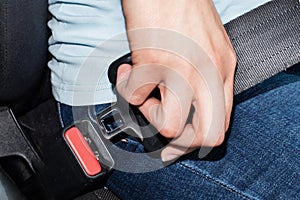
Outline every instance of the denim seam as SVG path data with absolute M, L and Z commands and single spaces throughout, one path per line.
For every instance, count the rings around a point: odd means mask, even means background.
M 253 31 L 258 28 L 262 26 L 267 23 L 272 21 L 284 14 L 291 12 L 299 7 L 299 5 L 297 5 L 293 6 L 293 7 L 283 11 L 274 16 L 273 16 L 262 22 L 258 24 L 257 24 L 253 27 L 252 27 L 236 36 L 235 36 L 231 39 L 234 40 L 244 35 L 249 32 Z
M 215 179 L 207 174 L 202 173 L 198 171 L 197 171 L 189 166 L 183 163 L 179 163 L 180 166 L 184 168 L 197 175 L 199 175 L 209 181 L 216 185 L 220 186 L 225 189 L 235 194 L 244 199 L 251 200 L 256 199 L 258 198 L 252 197 L 246 194 L 231 187 L 228 186 L 230 185 L 227 185 L 216 179 Z

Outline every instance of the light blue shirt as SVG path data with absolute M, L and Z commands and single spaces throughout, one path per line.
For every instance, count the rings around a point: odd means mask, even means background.
M 107 77 L 107 69 L 110 63 L 119 57 L 129 52 L 129 48 L 126 35 L 125 24 L 121 6 L 121 0 L 49 0 L 49 10 L 53 16 L 48 25 L 52 31 L 52 35 L 49 40 L 49 51 L 54 56 L 48 64 L 51 70 L 51 79 L 54 97 L 58 101 L 70 105 L 91 105 L 112 102 L 116 100 L 115 94 L 113 92 Z M 214 0 L 215 5 L 224 24 L 237 17 L 271 0 L 251 0 L 247 1 L 235 0 Z

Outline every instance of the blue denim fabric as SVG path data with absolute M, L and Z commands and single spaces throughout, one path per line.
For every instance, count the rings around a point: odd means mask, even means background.
M 300 157 L 299 153 L 300 143 L 300 77 L 293 75 L 282 73 L 241 94 L 242 101 L 235 105 L 233 113 L 231 127 L 227 134 L 227 140 L 222 146 L 217 148 L 213 154 L 225 154 L 218 159 L 205 159 L 201 160 L 197 158 L 197 151 L 185 156 L 177 162 L 167 167 L 153 172 L 143 173 L 129 173 L 114 171 L 107 182 L 107 187 L 123 199 L 240 199 L 300 199 Z M 68 121 L 68 107 L 63 105 L 60 110 L 63 121 Z M 136 149 L 140 144 L 136 142 L 128 142 L 126 149 Z

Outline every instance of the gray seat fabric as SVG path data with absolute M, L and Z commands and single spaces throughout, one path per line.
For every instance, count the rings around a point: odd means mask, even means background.
M 47 137 L 46 133 L 50 134 L 49 130 L 55 131 L 60 128 L 57 116 L 51 117 L 42 114 L 38 116 L 35 112 L 33 115 L 30 111 L 44 101 L 51 98 L 51 87 L 49 79 L 49 71 L 47 64 L 50 57 L 48 50 L 48 45 L 49 31 L 47 24 L 49 17 L 47 0 L 1 0 L 0 3 L 0 106 L 6 106 L 13 110 L 23 128 L 32 128 L 33 132 L 25 131 L 30 133 L 37 146 L 47 142 Z M 0 170 L 0 200 L 11 199 L 23 199 L 15 185 L 1 167 Z M 114 195 L 107 190 L 101 189 L 94 193 L 103 199 L 116 199 Z M 49 104 L 53 111 L 57 109 L 52 99 Z M 92 195 L 89 193 L 81 198 L 86 199 L 93 199 Z M 49 106 L 47 109 L 36 111 L 41 112 L 49 113 Z M 41 136 L 40 140 L 35 140 L 36 136 Z M 50 126 L 57 128 L 49 129 Z
M 0 199 L 3 200 L 24 200 L 26 199 L 21 193 L 17 187 L 11 179 L 10 179 L 0 165 Z
M 43 80 L 48 80 L 47 75 L 47 64 L 48 58 L 47 43 L 49 31 L 47 28 L 48 15 L 47 6 L 47 0 L 1 0 L 0 3 L 0 106 L 8 106 L 12 108 L 18 113 L 26 113 L 30 108 L 39 104 L 40 98 L 36 101 L 36 97 L 40 96 L 41 87 Z M 47 143 L 47 135 L 45 130 L 49 130 L 50 120 L 58 128 L 57 118 L 47 118 L 42 115 L 31 114 L 25 115 L 18 119 L 22 121 L 22 125 L 35 128 L 32 137 L 37 137 L 38 133 L 44 134 L 44 140 L 39 140 L 40 143 Z M 256 63 L 262 63 L 267 66 L 274 66 L 280 64 L 277 60 L 271 60 L 272 56 L 282 52 L 285 56 L 294 55 L 293 52 L 299 52 L 299 45 L 295 45 L 284 50 L 273 48 L 268 49 L 265 53 L 270 54 L 270 59 L 262 61 L 257 60 L 249 65 L 258 66 Z M 79 200 L 108 199 L 114 200 L 118 198 L 106 189 L 99 189 L 76 198 Z M 5 174 L 0 171 L 1 188 L 14 188 Z M 241 44 L 237 44 L 234 38 L 238 38 L 240 33 L 231 39 L 236 47 L 237 52 L 248 51 L 247 43 Z M 298 24 L 294 24 L 294 29 L 290 24 L 285 30 L 282 26 L 280 30 L 283 34 L 287 29 L 295 33 L 293 36 L 298 37 L 299 32 L 295 28 L 299 28 Z M 296 6 L 292 9 L 287 7 L 287 20 L 291 17 L 295 17 L 300 6 Z M 298 2 L 297 0 L 279 1 L 273 6 L 288 6 L 287 2 Z M 238 70 L 248 65 L 243 59 L 243 57 L 239 56 L 239 65 Z M 230 33 L 238 26 L 234 23 L 226 26 L 227 31 Z M 45 106 L 44 110 L 40 110 L 40 113 L 45 115 L 52 109 L 56 107 Z M 254 30 L 250 27 L 246 26 L 243 34 L 247 34 Z M 299 62 L 299 57 L 296 57 L 294 63 L 290 63 L 291 65 Z M 249 53 L 238 53 L 238 55 L 244 55 L 248 56 Z M 252 18 L 253 13 L 248 16 L 250 22 Z M 274 44 L 280 44 L 280 41 L 275 40 Z M 257 9 L 255 12 L 266 12 Z M 275 39 L 265 35 L 267 39 Z M 268 26 L 272 27 L 273 23 L 269 23 Z M 44 122 L 38 124 L 39 120 Z M 237 72 L 242 74 L 242 70 Z M 260 31 L 255 28 L 254 31 Z M 259 59 L 259 55 L 255 58 Z
M 48 53 L 47 51 L 48 47 L 47 43 L 48 39 L 49 31 L 47 27 L 48 11 L 48 0 L 1 0 L 0 3 L 0 87 L 0 106 L 6 106 L 8 105 L 16 110 L 17 113 L 25 110 L 30 107 L 38 94 L 42 82 L 44 77 L 45 70 L 47 69 Z

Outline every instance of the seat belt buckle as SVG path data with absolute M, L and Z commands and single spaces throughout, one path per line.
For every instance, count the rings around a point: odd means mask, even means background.
M 167 145 L 168 141 L 164 137 L 160 135 L 159 131 L 153 126 L 152 126 L 136 106 L 130 104 L 120 95 L 116 89 L 117 72 L 119 67 L 123 64 L 127 64 L 132 65 L 132 60 L 131 53 L 127 53 L 110 64 L 108 71 L 108 78 L 114 89 L 117 97 L 117 102 L 110 108 L 108 110 L 98 114 L 98 119 L 99 123 L 102 128 L 103 132 L 107 133 L 106 136 L 109 139 L 129 129 L 133 130 L 133 134 L 140 139 L 145 148 L 146 152 L 152 152 L 163 149 Z M 150 95 L 160 100 L 160 92 L 158 88 L 155 88 Z M 110 112 L 112 114 L 106 114 L 106 112 Z M 105 128 L 105 124 L 110 125 Z M 114 117 L 107 117 L 112 116 Z
M 99 176 L 103 176 L 108 174 L 114 166 L 114 161 L 109 151 L 105 142 L 102 131 L 96 127 L 88 120 L 84 120 L 82 121 L 78 121 L 63 131 L 63 136 L 64 140 L 67 145 L 76 159 L 82 170 L 86 175 L 86 176 L 90 178 L 94 178 Z
M 91 114 L 91 110 L 86 120 L 77 121 L 65 130 L 63 136 L 65 141 L 80 165 L 82 169 L 88 177 L 95 177 L 101 174 L 107 174 L 114 167 L 115 163 L 113 156 L 110 152 L 110 147 L 114 145 L 112 140 L 119 135 L 124 134 L 138 138 L 143 144 L 147 152 L 151 152 L 162 149 L 167 143 L 157 130 L 152 126 L 138 109 L 137 107 L 130 104 L 116 92 L 117 96 L 117 102 L 113 104 L 99 113 L 97 113 L 95 117 Z M 131 58 L 131 54 L 129 53 L 116 60 L 109 66 L 108 73 L 108 77 L 115 89 L 118 66 L 124 64 L 132 64 Z

